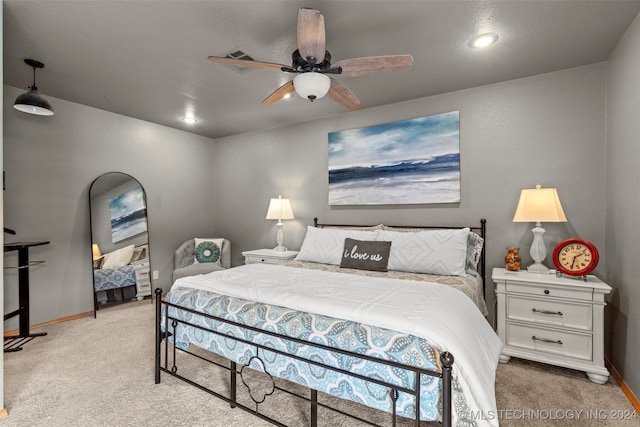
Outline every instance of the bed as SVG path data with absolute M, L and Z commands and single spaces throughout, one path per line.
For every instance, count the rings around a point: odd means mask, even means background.
M 484 301 L 484 255 L 485 223 L 483 219 L 479 227 L 434 228 L 372 226 L 329 226 L 316 223 L 309 227 L 297 259 L 283 265 L 250 264 L 210 274 L 178 279 L 163 300 L 157 289 L 156 336 L 156 382 L 166 373 L 189 382 L 238 407 L 279 425 L 286 425 L 264 415 L 260 406 L 273 391 L 255 397 L 244 375 L 251 371 L 261 372 L 269 378 L 280 378 L 309 388 L 309 396 L 299 396 L 310 405 L 310 425 L 316 426 L 318 408 L 332 410 L 336 407 L 318 402 L 318 392 L 348 400 L 392 415 L 392 421 L 411 419 L 418 425 L 423 421 L 441 421 L 443 425 L 497 425 L 494 383 L 501 342 L 484 317 L 487 313 Z M 214 364 L 229 371 L 229 392 L 225 395 L 182 376 L 177 364 L 178 353 L 193 354 L 192 346 L 228 358 L 228 365 Z M 255 405 L 242 405 L 236 399 L 238 377 L 247 386 Z M 278 386 L 272 380 L 273 388 L 289 394 L 287 386 Z
M 125 288 L 132 288 L 132 293 L 135 297 L 135 287 L 137 284 L 136 270 L 147 265 L 148 265 L 148 245 L 135 246 L 131 244 L 108 253 L 94 260 L 93 265 L 94 301 L 94 312 L 102 305 L 109 303 L 109 292 L 117 291 L 120 292 L 120 300 L 125 301 Z
M 135 268 L 133 265 L 126 265 L 121 267 L 113 269 L 98 269 L 94 270 L 94 289 L 96 292 L 122 288 L 136 285 Z

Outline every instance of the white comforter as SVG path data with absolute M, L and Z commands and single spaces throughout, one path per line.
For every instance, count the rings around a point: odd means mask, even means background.
M 264 264 L 250 264 L 204 275 L 185 277 L 177 280 L 172 287 L 190 287 L 255 301 L 362 323 L 407 333 L 424 338 L 441 349 L 450 351 L 455 359 L 453 369 L 464 392 L 469 407 L 473 414 L 460 414 L 465 417 L 473 416 L 479 425 L 498 425 L 495 395 L 495 374 L 502 345 L 501 341 L 477 308 L 461 291 L 442 285 L 394 279 L 368 277 Z M 459 414 L 453 416 L 455 423 Z

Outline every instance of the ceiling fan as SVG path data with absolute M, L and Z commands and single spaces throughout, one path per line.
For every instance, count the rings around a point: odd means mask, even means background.
M 388 71 L 395 71 L 410 67 L 414 61 L 411 55 L 397 55 L 364 57 L 347 59 L 331 64 L 331 55 L 325 48 L 326 44 L 324 18 L 319 11 L 308 8 L 300 8 L 298 17 L 297 32 L 297 48 L 292 54 L 292 66 L 281 64 L 213 56 L 207 58 L 212 62 L 237 66 L 277 70 L 285 72 L 298 74 L 294 79 L 281 86 L 262 101 L 262 105 L 270 105 L 282 99 L 295 91 L 299 95 L 312 101 L 319 99 L 328 94 L 330 98 L 351 110 L 358 110 L 363 108 L 362 103 L 347 87 L 326 75 L 333 74 L 348 77 L 354 77 Z

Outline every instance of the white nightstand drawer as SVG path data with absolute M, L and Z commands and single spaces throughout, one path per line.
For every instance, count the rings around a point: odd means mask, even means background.
M 278 259 L 274 258 L 265 258 L 252 256 L 246 259 L 246 263 L 255 263 L 276 264 L 280 264 L 283 262 Z
M 508 320 L 517 320 L 557 326 L 562 326 L 587 331 L 592 331 L 592 308 L 591 304 L 572 303 L 550 300 L 525 298 L 517 296 L 507 295 L 507 308 L 506 312 Z
M 280 252 L 269 249 L 260 249 L 256 250 L 241 252 L 245 258 L 245 264 L 261 263 L 268 264 L 283 264 L 297 257 L 298 251 L 290 251 Z
M 506 331 L 507 345 L 520 348 L 565 356 L 587 360 L 592 360 L 592 335 L 588 334 L 574 333 L 565 331 L 541 328 L 533 326 L 516 324 L 508 322 Z
M 546 287 L 540 286 L 533 286 L 530 284 L 511 283 L 507 281 L 506 288 L 506 293 L 518 293 L 559 298 L 568 299 L 575 299 L 589 301 L 593 300 L 593 291 L 591 287 L 580 288 L 556 287 L 550 286 Z
M 149 269 L 148 264 L 144 265 L 138 266 L 135 271 L 136 281 L 136 290 L 137 292 L 136 297 L 141 300 L 144 296 L 151 296 L 151 286 L 150 273 Z

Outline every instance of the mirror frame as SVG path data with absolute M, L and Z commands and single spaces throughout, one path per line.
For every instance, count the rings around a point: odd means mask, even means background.
M 94 304 L 94 318 L 97 317 L 98 306 L 97 292 L 95 291 L 94 260 L 93 254 L 94 234 L 94 219 L 95 209 L 92 202 L 94 197 L 93 193 L 98 182 L 103 178 L 110 175 L 121 175 L 124 179 L 115 186 L 108 186 L 101 190 L 100 194 L 103 194 L 122 185 L 124 185 L 132 181 L 136 182 L 142 190 L 145 208 L 145 218 L 147 225 L 146 238 L 148 267 L 147 268 L 147 275 L 150 270 L 150 263 L 151 257 L 149 233 L 148 203 L 146 190 L 140 181 L 128 173 L 116 171 L 106 172 L 96 177 L 92 182 L 89 188 L 88 194 L 89 204 L 89 225 L 91 262 L 92 280 L 91 286 Z M 129 300 L 124 298 L 124 288 L 115 288 L 121 291 L 122 301 L 114 302 L 108 305 L 114 305 L 129 302 Z M 142 233 L 128 237 L 118 242 L 119 243 L 134 239 L 143 234 Z M 150 288 L 153 289 L 152 277 L 149 275 Z M 140 301 L 148 296 L 136 297 Z M 148 297 L 153 301 L 153 291 Z

